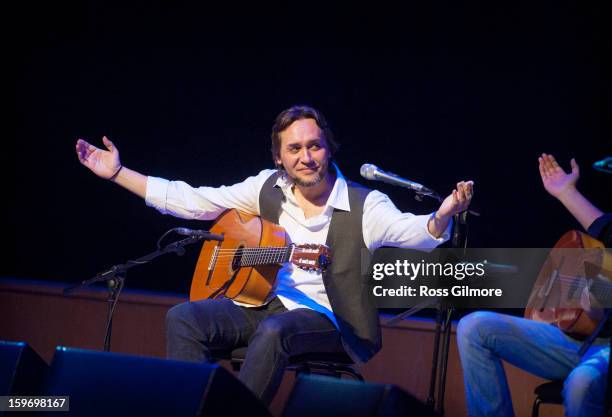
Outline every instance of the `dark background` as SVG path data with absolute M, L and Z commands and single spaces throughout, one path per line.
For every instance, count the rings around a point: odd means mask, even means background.
M 270 12 L 235 2 L 222 11 L 186 2 L 106 2 L 90 0 L 41 5 L 29 3 L 8 15 L 13 22 L 8 61 L 14 69 L 14 133 L 5 143 L 3 154 L 5 172 L 5 245 L 1 276 L 71 282 L 87 279 L 101 269 L 149 253 L 164 230 L 180 225 L 203 229 L 211 224 L 164 217 L 132 194 L 96 177 L 79 164 L 73 146 L 79 136 L 101 146 L 101 135 L 109 135 L 120 151 L 123 164 L 146 174 L 187 181 L 193 185 L 229 185 L 272 165 L 268 133 L 277 113 L 296 102 L 312 105 L 324 111 L 342 147 L 336 158 L 345 176 L 359 180 L 359 167 L 366 161 L 447 194 L 458 180 L 474 179 L 476 192 L 473 205 L 483 216 L 471 219 L 470 247 L 551 247 L 565 230 L 579 227 L 562 205 L 543 191 L 536 162 L 540 152 L 553 153 L 566 167 L 574 156 L 581 166 L 580 189 L 600 208 L 610 210 L 612 176 L 592 170 L 591 163 L 611 154 L 610 49 L 609 16 L 598 2 L 537 2 L 427 3 L 392 6 L 381 3 L 337 9 L 313 4 L 277 5 Z M 199 249 L 191 246 L 183 258 L 172 255 L 129 272 L 127 287 L 186 293 Z M 416 203 L 410 191 L 369 183 L 390 195 L 401 209 L 421 214 L 435 210 L 433 203 Z

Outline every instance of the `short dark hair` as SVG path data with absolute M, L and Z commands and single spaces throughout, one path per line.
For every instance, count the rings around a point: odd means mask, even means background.
M 272 145 L 271 149 L 274 163 L 277 167 L 282 168 L 277 162 L 280 157 L 280 151 L 281 141 L 280 134 L 294 122 L 303 119 L 313 119 L 322 131 L 330 152 L 330 157 L 334 155 L 339 149 L 339 145 L 334 139 L 333 133 L 322 113 L 316 109 L 312 107 L 304 105 L 295 105 L 285 110 L 284 110 L 277 116 L 271 132 Z

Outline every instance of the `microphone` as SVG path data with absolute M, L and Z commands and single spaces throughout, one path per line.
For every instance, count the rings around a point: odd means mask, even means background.
M 594 163 L 593 164 L 593 168 L 596 170 L 607 173 L 612 173 L 612 157 L 607 157 L 603 159 Z
M 208 240 L 224 241 L 224 235 L 216 235 L 204 230 L 195 230 L 183 227 L 179 227 L 174 229 L 176 233 L 186 236 L 195 237 L 199 237 Z
M 434 192 L 423 185 L 410 180 L 399 177 L 395 174 L 386 172 L 380 169 L 376 165 L 366 163 L 361 166 L 360 171 L 361 176 L 369 180 L 376 180 L 403 187 L 410 189 L 422 194 L 435 194 Z
M 482 263 L 483 263 L 484 267 L 487 272 L 495 274 L 495 273 L 500 274 L 516 274 L 519 272 L 519 268 L 515 265 L 509 264 L 504 264 L 494 263 L 490 262 L 485 259 Z
M 465 262 L 458 262 L 457 265 L 468 265 L 481 264 L 486 272 L 492 274 L 497 275 L 501 274 L 508 275 L 514 275 L 519 272 L 519 268 L 515 265 L 511 264 L 507 264 L 493 263 L 485 259 L 485 260 Z

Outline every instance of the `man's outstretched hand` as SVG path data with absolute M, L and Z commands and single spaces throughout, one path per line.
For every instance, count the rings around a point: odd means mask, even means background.
M 457 184 L 457 188 L 453 190 L 452 193 L 445 198 L 437 212 L 438 215 L 442 217 L 449 218 L 456 214 L 466 211 L 469 206 L 473 196 L 473 181 L 462 181 Z
M 567 193 L 575 191 L 577 181 L 579 177 L 579 167 L 575 160 L 572 158 L 570 162 L 571 168 L 571 173 L 566 173 L 560 166 L 552 155 L 543 153 L 538 159 L 539 163 L 539 169 L 543 184 L 547 192 L 558 199 L 560 199 Z
M 571 173 L 566 173 L 559 165 L 552 155 L 543 153 L 538 159 L 539 163 L 539 169 L 543 185 L 547 192 L 559 200 L 581 225 L 587 231 L 595 220 L 603 215 L 603 212 L 592 204 L 589 200 L 580 193 L 576 186 L 579 176 L 579 166 L 573 158 L 570 162 L 571 168 Z
M 473 197 L 473 181 L 462 181 L 457 183 L 457 187 L 446 197 L 435 214 L 429 221 L 427 226 L 430 233 L 435 237 L 441 236 L 448 226 L 453 215 L 460 213 L 468 209 L 469 206 Z
M 105 136 L 101 139 L 107 150 L 100 149 L 94 146 L 82 139 L 78 139 L 76 143 L 76 150 L 79 161 L 93 172 L 100 177 L 107 179 L 112 179 L 121 167 L 119 152 L 110 140 Z

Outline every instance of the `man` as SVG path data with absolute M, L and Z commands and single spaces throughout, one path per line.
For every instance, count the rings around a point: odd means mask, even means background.
M 550 380 L 564 380 L 563 398 L 566 416 L 602 416 L 603 412 L 610 350 L 607 339 L 600 338 L 582 355 L 578 354 L 583 342 L 567 335 L 555 326 L 526 319 L 490 312 L 476 312 L 461 318 L 457 331 L 458 346 L 463 370 L 469 417 L 492 416 L 501 417 L 513 415 L 512 405 L 502 362 L 504 360 L 531 373 Z M 609 248 L 612 240 L 612 215 L 605 214 L 586 199 L 575 187 L 579 176 L 579 168 L 575 160 L 571 160 L 572 171 L 568 174 L 560 167 L 552 155 L 543 154 L 539 159 L 539 168 L 543 184 L 547 192 L 559 200 L 591 235 L 601 240 Z
M 277 170 L 268 169 L 235 185 L 217 188 L 204 187 L 194 188 L 182 182 L 144 176 L 121 165 L 118 150 L 107 138 L 102 138 L 107 150 L 101 150 L 79 138 L 76 147 L 80 161 L 100 177 L 109 179 L 142 197 L 161 212 L 184 218 L 212 220 L 230 207 L 256 215 L 283 226 L 293 243 L 316 243 L 330 245 L 333 261 L 325 274 L 301 270 L 286 264 L 279 271 L 272 299 L 260 308 L 241 305 L 226 299 L 206 300 L 174 306 L 167 314 L 167 354 L 169 358 L 204 362 L 212 351 L 249 345 L 239 378 L 267 404 L 273 399 L 290 356 L 311 352 L 347 352 L 356 362 L 366 362 L 380 349 L 381 339 L 377 312 L 366 296 L 360 277 L 360 256 L 362 247 L 372 251 L 383 245 L 429 249 L 448 239 L 451 217 L 467 208 L 472 197 L 472 182 L 460 182 L 434 214 L 421 216 L 400 212 L 384 194 L 370 190 L 346 180 L 331 159 L 338 146 L 323 115 L 312 107 L 294 106 L 280 113 L 272 129 L 272 154 Z

